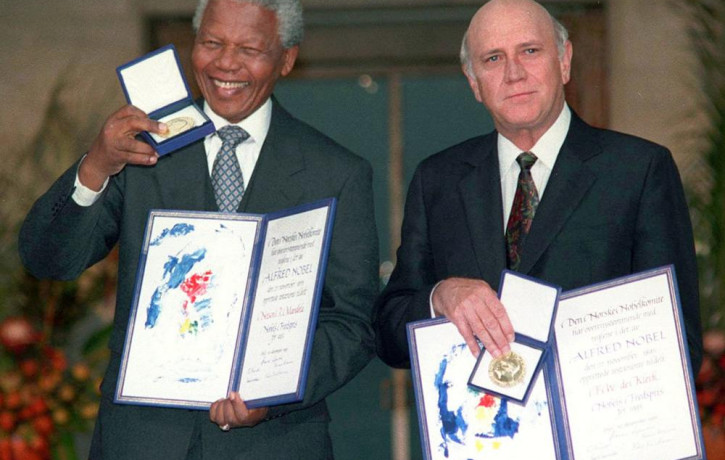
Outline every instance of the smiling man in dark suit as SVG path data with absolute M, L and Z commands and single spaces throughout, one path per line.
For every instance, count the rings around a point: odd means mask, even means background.
M 374 323 L 379 357 L 394 367 L 410 366 L 405 324 L 432 316 L 446 316 L 456 325 L 474 354 L 478 354 L 477 338 L 496 356 L 508 351 L 515 332 L 496 293 L 502 270 L 508 268 L 558 285 L 567 290 L 668 264 L 675 265 L 693 370 L 697 373 L 702 355 L 697 272 L 691 225 L 679 174 L 668 149 L 639 138 L 587 125 L 565 103 L 564 85 L 569 81 L 573 49 L 565 28 L 540 5 L 532 0 L 492 0 L 481 7 L 472 19 L 463 41 L 461 55 L 463 70 L 475 96 L 490 112 L 497 131 L 458 144 L 426 159 L 417 168 L 408 193 L 396 268 L 376 304 Z
M 164 133 L 167 127 L 148 118 L 141 110 L 127 105 L 109 117 L 86 155 L 74 165 L 33 205 L 20 233 L 21 258 L 31 273 L 42 278 L 72 279 L 108 254 L 118 242 L 120 249 L 118 290 L 113 332 L 110 342 L 111 360 L 102 385 L 102 400 L 90 454 L 91 459 L 332 459 L 325 397 L 353 378 L 372 357 L 374 344 L 370 320 L 372 303 L 377 290 L 377 235 L 374 221 L 371 172 L 369 164 L 286 112 L 271 95 L 277 80 L 292 71 L 302 36 L 302 10 L 298 0 L 201 0 L 193 22 L 197 32 L 192 58 L 194 74 L 204 97 L 204 110 L 220 131 L 231 124 L 244 129 L 245 138 L 234 151 L 245 189 L 241 201 L 232 211 L 266 213 L 329 197 L 337 197 L 337 210 L 304 401 L 300 403 L 249 410 L 236 392 L 214 403 L 209 412 L 113 404 L 113 400 L 146 221 L 150 209 L 219 210 L 211 181 L 222 143 L 219 132 L 162 158 L 148 145 L 134 138 L 141 131 Z

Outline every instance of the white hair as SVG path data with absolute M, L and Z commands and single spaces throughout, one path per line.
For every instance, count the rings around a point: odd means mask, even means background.
M 287 49 L 300 44 L 303 38 L 304 32 L 303 10 L 299 0 L 234 0 L 240 3 L 248 3 L 258 5 L 275 13 L 278 21 L 278 30 L 280 41 L 283 47 Z M 201 25 L 202 19 L 209 0 L 199 0 L 195 12 L 192 23 L 195 32 L 198 32 Z

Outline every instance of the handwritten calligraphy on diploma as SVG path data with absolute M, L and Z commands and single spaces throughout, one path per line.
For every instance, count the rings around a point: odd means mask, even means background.
M 688 414 L 684 376 L 675 320 L 674 301 L 665 274 L 567 299 L 560 301 L 556 322 L 556 338 L 574 454 L 575 459 L 686 458 L 695 446 L 677 434 L 692 430 L 688 417 L 673 417 L 672 414 Z
M 269 221 L 249 336 L 243 366 L 240 393 L 244 399 L 253 399 L 268 394 L 283 394 L 295 392 L 298 384 L 314 295 L 315 286 L 325 232 L 325 226 L 328 208 L 321 208 Z

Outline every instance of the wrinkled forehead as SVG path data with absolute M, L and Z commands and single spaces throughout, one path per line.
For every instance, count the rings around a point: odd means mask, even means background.
M 468 32 L 468 44 L 470 48 L 479 50 L 504 48 L 529 43 L 545 42 L 550 41 L 555 42 L 555 32 L 553 20 L 546 10 L 539 4 L 524 0 L 494 0 L 481 7 L 471 21 Z

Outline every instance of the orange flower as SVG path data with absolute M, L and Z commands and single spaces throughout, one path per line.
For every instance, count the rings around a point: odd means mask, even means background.
M 28 442 L 29 446 L 31 450 L 37 453 L 40 457 L 45 459 L 50 458 L 50 445 L 47 439 L 41 436 L 33 436 Z
M 81 416 L 85 419 L 88 420 L 94 419 L 98 414 L 99 406 L 97 403 L 88 403 L 83 406 L 80 411 Z
M 90 376 L 90 370 L 86 364 L 80 363 L 76 363 L 72 368 L 71 372 L 74 378 L 80 382 L 86 381 Z
M 19 391 L 14 391 L 7 394 L 5 400 L 5 407 L 11 410 L 15 410 L 19 409 L 22 405 L 22 399 L 21 395 Z
M 720 331 L 711 330 L 703 333 L 703 347 L 706 352 L 710 354 L 715 356 L 719 356 L 725 353 L 725 334 Z
M 68 412 L 64 409 L 61 408 L 56 410 L 53 413 L 53 420 L 59 425 L 65 425 L 70 420 L 70 416 Z
M 12 450 L 11 443 L 9 438 L 0 438 L 0 460 L 13 460 L 13 455 Z
M 7 433 L 12 433 L 14 430 L 17 421 L 16 417 L 12 412 L 8 411 L 0 412 L 0 429 Z
M 32 425 L 33 427 L 39 435 L 47 437 L 52 433 L 54 429 L 54 425 L 53 421 L 49 415 L 43 415 L 32 420 Z
M 48 411 L 48 406 L 45 401 L 41 396 L 36 396 L 27 407 L 28 407 L 34 417 L 35 416 L 40 415 Z
M 26 359 L 21 362 L 19 366 L 21 372 L 24 377 L 28 378 L 32 378 L 38 374 L 40 366 L 37 360 L 31 359 Z
M 55 348 L 47 347 L 44 351 L 46 356 L 50 362 L 52 369 L 60 372 L 64 371 L 67 367 L 67 360 L 64 353 L 62 351 Z
M 59 385 L 62 380 L 62 375 L 56 371 L 41 376 L 39 380 L 39 386 L 42 391 L 48 393 L 52 392 Z
M 722 427 L 725 420 L 725 387 L 725 335 L 720 331 L 708 331 L 703 334 L 704 355 L 703 364 L 695 381 L 700 412 L 703 423 Z
M 10 392 L 17 391 L 20 387 L 23 382 L 22 375 L 18 372 L 10 371 L 0 374 L 0 389 L 6 392 Z
M 76 396 L 76 391 L 71 384 L 63 384 L 58 391 L 58 395 L 61 400 L 65 402 L 69 402 L 73 400 Z
M 37 332 L 28 319 L 23 317 L 8 317 L 0 323 L 0 343 L 11 352 L 15 354 L 21 353 L 29 346 L 38 342 L 41 337 L 41 333 Z

